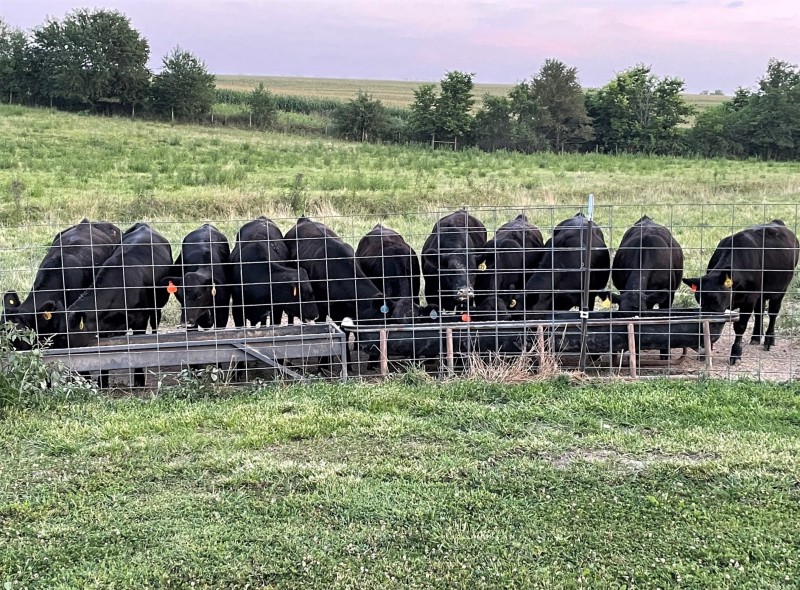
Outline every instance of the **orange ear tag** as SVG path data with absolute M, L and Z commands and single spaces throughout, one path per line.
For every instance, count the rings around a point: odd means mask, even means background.
M 169 283 L 167 287 L 167 292 L 171 294 L 173 294 L 177 293 L 177 288 L 173 282 L 169 280 Z
M 471 320 L 471 318 L 469 314 L 468 313 L 464 313 L 463 315 L 462 313 L 461 320 L 464 322 L 470 322 Z

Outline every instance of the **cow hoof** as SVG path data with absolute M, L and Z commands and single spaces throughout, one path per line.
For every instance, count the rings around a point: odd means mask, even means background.
M 728 363 L 731 366 L 735 366 L 736 364 L 741 358 L 740 356 L 731 356 Z
M 769 351 L 772 345 L 774 345 L 774 336 L 766 336 L 764 340 L 764 349 L 765 351 Z
M 750 344 L 753 345 L 759 345 L 761 342 L 761 338 L 758 336 L 752 336 L 750 340 Z

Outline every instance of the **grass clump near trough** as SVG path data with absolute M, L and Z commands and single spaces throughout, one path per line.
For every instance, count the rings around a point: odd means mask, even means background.
M 800 572 L 800 464 L 800 402 L 792 385 L 715 382 L 655 382 L 576 385 L 564 380 L 510 387 L 471 382 L 403 384 L 321 385 L 240 390 L 192 400 L 166 390 L 157 398 L 63 400 L 44 410 L 11 411 L 0 428 L 0 580 L 8 587 L 193 587 L 354 588 L 377 587 L 569 588 L 592 587 L 794 588 Z

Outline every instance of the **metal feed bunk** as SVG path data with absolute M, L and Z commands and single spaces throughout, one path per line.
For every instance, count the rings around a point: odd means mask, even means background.
M 176 367 L 214 365 L 231 366 L 235 363 L 258 361 L 291 378 L 303 381 L 308 378 L 284 362 L 299 361 L 304 365 L 309 358 L 325 358 L 338 359 L 341 370 L 341 380 L 347 380 L 347 344 L 345 335 L 334 323 L 224 329 L 209 331 L 177 331 L 131 336 L 123 336 L 99 339 L 97 347 L 49 349 L 42 355 L 46 362 L 59 363 L 75 371 L 84 372 Z
M 371 358 L 378 358 L 381 374 L 388 375 L 390 360 L 440 360 L 442 372 L 454 373 L 457 358 L 469 362 L 471 354 L 499 353 L 511 356 L 531 353 L 542 362 L 547 354 L 553 355 L 561 362 L 584 352 L 594 356 L 626 354 L 631 377 L 637 377 L 637 351 L 683 349 L 682 355 L 676 360 L 668 359 L 648 363 L 649 367 L 682 364 L 688 349 L 710 351 L 712 344 L 718 340 L 725 324 L 738 320 L 738 312 L 705 313 L 698 309 L 672 309 L 641 312 L 589 312 L 588 317 L 580 312 L 530 313 L 524 321 L 460 321 L 458 316 L 446 316 L 436 323 L 396 324 L 375 325 L 364 322 L 341 326 L 345 332 L 354 334 L 359 347 L 372 353 Z M 711 370 L 712 356 L 705 354 L 706 369 Z
M 442 373 L 454 374 L 457 364 L 469 364 L 471 355 L 493 352 L 509 355 L 531 354 L 542 363 L 549 353 L 561 364 L 580 353 L 583 342 L 586 354 L 600 356 L 624 355 L 632 377 L 637 378 L 638 354 L 644 350 L 683 349 L 683 354 L 675 359 L 648 362 L 648 367 L 677 366 L 685 359 L 687 348 L 708 351 L 721 334 L 724 324 L 738 320 L 738 313 L 704 313 L 697 309 L 685 310 L 673 309 L 644 312 L 590 312 L 587 319 L 578 312 L 532 313 L 523 321 L 461 321 L 459 316 L 445 316 L 435 323 L 398 324 L 346 323 L 340 328 L 332 323 L 324 323 L 197 331 L 177 331 L 99 339 L 97 347 L 48 349 L 42 356 L 47 363 L 59 363 L 75 371 L 86 372 L 213 365 L 230 366 L 238 362 L 260 362 L 290 378 L 303 381 L 308 379 L 292 362 L 307 366 L 309 359 L 328 358 L 339 368 L 342 381 L 348 379 L 348 339 L 353 334 L 356 348 L 376 351 L 381 375 L 389 375 L 389 361 L 439 360 Z M 706 369 L 711 369 L 711 354 L 705 354 Z M 610 360 L 609 366 L 620 365 Z

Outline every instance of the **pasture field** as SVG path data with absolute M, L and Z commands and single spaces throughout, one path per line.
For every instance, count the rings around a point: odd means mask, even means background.
M 406 107 L 413 102 L 413 91 L 426 82 L 319 78 L 228 75 L 216 75 L 218 88 L 249 92 L 260 82 L 273 93 L 278 94 L 319 98 L 332 98 L 344 101 L 355 98 L 359 91 L 367 92 L 387 106 Z M 685 100 L 701 111 L 731 98 L 717 95 L 684 94 Z M 500 96 L 507 95 L 514 85 L 508 84 L 476 84 L 473 93 L 479 103 L 486 94 Z
M 0 153 L 0 255 L 3 287 L 25 292 L 53 234 L 86 216 L 126 224 L 140 220 L 150 221 L 178 247 L 182 237 L 201 222 L 214 221 L 231 239 L 243 221 L 265 214 L 275 219 L 285 232 L 302 212 L 324 220 L 352 245 L 379 221 L 395 228 L 418 250 L 439 213 L 467 205 L 492 230 L 522 211 L 549 236 L 549 228 L 583 207 L 590 192 L 597 198 L 596 218 L 613 249 L 629 225 L 645 214 L 670 227 L 687 253 L 687 274 L 700 274 L 720 238 L 748 225 L 780 217 L 796 231 L 800 222 L 800 163 L 713 160 L 597 154 L 533 154 L 433 151 L 421 147 L 348 143 L 332 139 L 214 127 L 175 125 L 119 118 L 100 118 L 12 106 L 0 106 L 0 134 L 7 139 Z
M 0 431 L 0 581 L 8 588 L 589 588 L 795 588 L 800 574 L 800 404 L 795 386 L 739 382 L 661 382 L 576 385 L 565 380 L 522 386 L 502 386 L 465 382 L 443 384 L 421 381 L 413 373 L 381 385 L 319 385 L 241 390 L 177 388 L 150 399 L 97 397 L 55 398 L 41 406 L 9 412 Z

